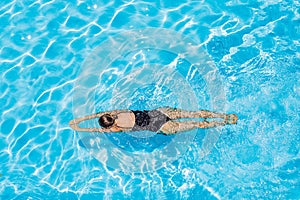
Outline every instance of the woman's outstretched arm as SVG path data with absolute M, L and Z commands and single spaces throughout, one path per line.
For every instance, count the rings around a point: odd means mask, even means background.
M 70 121 L 69 124 L 72 129 L 76 131 L 87 132 L 118 132 L 122 131 L 120 130 L 116 127 L 112 127 L 108 129 L 106 128 L 83 128 L 79 127 L 79 123 L 83 122 L 84 121 L 96 118 L 100 118 L 102 115 L 107 114 L 111 114 L 116 112 L 114 111 L 110 112 L 101 112 L 86 116 L 80 118 L 76 118 Z

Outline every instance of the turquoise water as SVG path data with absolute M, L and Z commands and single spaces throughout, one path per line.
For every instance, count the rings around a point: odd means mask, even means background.
M 25 1 L 0 1 L 0 67 L 1 81 L 0 106 L 1 110 L 0 133 L 0 199 L 203 199 L 300 199 L 300 133 L 299 40 L 300 30 L 298 1 L 215 1 L 59 1 Z M 152 109 L 161 106 L 180 107 L 186 109 L 206 109 L 237 114 L 240 118 L 237 125 L 207 130 L 196 130 L 170 137 L 146 132 L 140 133 L 92 134 L 78 133 L 71 130 L 68 125 L 69 120 L 91 112 L 122 108 L 139 109 Z M 94 120 L 86 125 L 97 125 Z

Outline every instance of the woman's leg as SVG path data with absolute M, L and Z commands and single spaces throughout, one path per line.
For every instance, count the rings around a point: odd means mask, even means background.
M 170 119 L 189 118 L 221 118 L 225 119 L 227 115 L 222 113 L 212 112 L 205 110 L 193 111 L 189 111 L 178 109 L 166 107 L 162 108 L 160 108 L 156 109 L 167 115 Z
M 237 115 L 233 114 L 227 114 L 225 118 L 225 123 L 228 124 L 236 124 L 238 119 Z
M 227 124 L 226 123 L 225 121 L 203 121 L 199 122 L 195 121 L 187 121 L 183 122 L 173 121 L 169 121 L 163 125 L 160 129 L 161 133 L 166 135 L 170 135 L 174 134 L 178 132 L 188 131 L 197 128 L 211 128 L 219 126 L 223 126 Z

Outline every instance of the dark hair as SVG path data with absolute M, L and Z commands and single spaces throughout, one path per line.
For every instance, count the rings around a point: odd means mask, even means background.
M 113 125 L 115 121 L 113 117 L 112 116 L 108 114 L 105 114 L 101 116 L 98 121 L 99 125 L 105 128 L 107 128 Z

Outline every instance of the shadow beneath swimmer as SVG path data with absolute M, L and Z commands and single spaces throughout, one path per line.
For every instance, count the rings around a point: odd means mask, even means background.
M 155 136 L 146 138 L 140 138 L 134 137 L 128 134 L 120 133 L 116 133 L 113 135 L 99 136 L 89 135 L 91 136 L 86 136 L 82 138 L 78 141 L 79 146 L 83 147 L 87 149 L 101 149 L 106 147 L 110 147 L 113 143 L 117 148 L 120 148 L 126 151 L 134 152 L 135 151 L 140 151 L 151 152 L 157 149 L 163 148 L 164 147 L 172 141 L 173 137 L 174 136 L 167 136 L 160 134 L 156 134 Z

